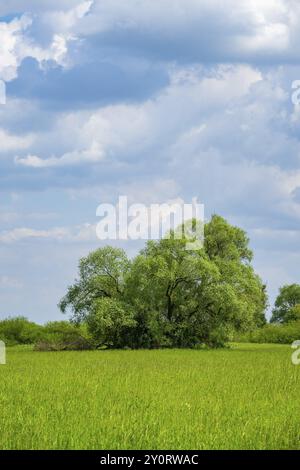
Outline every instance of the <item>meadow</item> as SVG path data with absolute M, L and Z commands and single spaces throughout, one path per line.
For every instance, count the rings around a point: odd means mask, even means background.
M 300 366 L 294 366 L 291 362 L 291 347 L 282 345 L 233 344 L 230 349 L 214 350 L 163 350 L 59 352 L 34 352 L 27 346 L 8 348 L 6 365 L 0 366 L 0 449 L 283 449 L 300 449 Z

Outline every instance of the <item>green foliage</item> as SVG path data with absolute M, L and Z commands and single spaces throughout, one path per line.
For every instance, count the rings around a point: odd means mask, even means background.
M 290 285 L 286 285 L 280 288 L 278 297 L 277 297 L 271 320 L 272 323 L 285 323 L 296 320 L 300 318 L 299 312 L 300 308 L 300 284 L 292 284 Z
M 129 306 L 116 299 L 108 298 L 104 297 L 96 300 L 93 304 L 91 311 L 87 318 L 87 322 L 88 328 L 94 340 L 99 343 L 100 346 L 119 348 L 127 346 L 127 332 L 136 325 L 133 312 Z
M 56 321 L 47 323 L 42 329 L 39 339 L 40 340 L 36 342 L 35 349 L 44 351 L 51 350 L 63 350 L 90 349 L 94 346 L 85 324 L 77 325 L 71 323 L 67 321 Z
M 288 313 L 286 318 L 288 322 L 300 321 L 300 304 L 297 304 L 291 308 Z
M 243 261 L 250 262 L 253 256 L 252 252 L 248 246 L 249 240 L 245 232 L 241 229 L 231 225 L 223 218 L 217 215 L 213 215 L 210 222 L 205 225 L 204 231 L 205 237 L 204 241 L 205 245 L 205 251 L 211 259 L 220 258 L 227 260 Z
M 4 341 L 6 345 L 25 344 L 31 344 L 37 341 L 41 337 L 42 333 L 42 326 L 41 326 L 29 321 L 27 318 L 20 316 L 19 317 L 9 318 L 0 321 L 0 340 Z
M 69 306 L 73 314 L 74 321 L 81 322 L 91 311 L 94 301 L 100 298 L 118 298 L 122 296 L 124 285 L 124 278 L 131 265 L 123 250 L 107 246 L 106 248 L 98 249 L 91 253 L 86 257 L 81 259 L 79 265 L 79 277 L 72 286 L 69 287 L 66 295 L 61 301 L 59 306 L 64 313 Z
M 0 321 L 0 340 L 4 341 L 7 346 L 32 344 L 36 344 L 36 349 L 41 350 L 81 349 L 86 349 L 90 348 L 94 345 L 92 338 L 89 333 L 87 327 L 84 323 L 77 325 L 73 324 L 68 321 L 62 321 L 50 322 L 45 325 L 38 325 L 28 320 L 24 317 L 15 317 Z
M 205 241 L 204 248 L 191 251 L 186 249 L 188 243 L 196 239 L 195 221 L 191 221 L 160 241 L 150 241 L 132 262 L 128 260 L 123 250 L 107 247 L 96 250 L 79 261 L 79 276 L 60 303 L 61 312 L 71 309 L 73 322 L 86 322 L 95 342 L 99 345 L 111 347 L 151 348 L 164 347 L 194 347 L 205 344 L 212 347 L 223 345 L 229 337 L 229 332 L 235 329 L 244 330 L 263 325 L 265 321 L 264 313 L 267 303 L 265 287 L 250 265 L 252 254 L 248 247 L 248 239 L 244 231 L 227 223 L 224 219 L 215 215 L 205 226 Z M 182 233 L 184 237 L 178 238 L 178 230 Z
M 230 269 L 230 277 L 222 273 L 220 265 L 209 259 L 204 250 L 192 252 L 185 251 L 185 244 L 181 241 L 169 239 L 165 239 L 158 242 L 149 242 L 145 250 L 134 260 L 130 274 L 127 279 L 128 297 L 132 300 L 134 310 L 146 318 L 152 320 L 152 324 L 146 326 L 151 338 L 151 342 L 155 344 L 155 338 L 152 332 L 153 326 L 155 332 L 160 331 L 160 345 L 166 346 L 187 347 L 203 343 L 214 347 L 216 335 L 215 330 L 219 331 L 230 325 L 240 328 L 245 322 L 251 324 L 253 320 L 249 315 L 253 312 L 248 309 L 246 298 L 241 300 L 242 288 L 239 293 L 231 278 L 238 266 L 232 265 Z M 159 312 L 154 317 L 153 312 Z
M 293 322 L 282 324 L 268 324 L 261 328 L 242 334 L 238 334 L 235 336 L 235 340 L 240 342 L 263 343 L 271 343 L 288 344 L 292 344 L 296 340 L 300 340 L 300 321 L 293 321 Z

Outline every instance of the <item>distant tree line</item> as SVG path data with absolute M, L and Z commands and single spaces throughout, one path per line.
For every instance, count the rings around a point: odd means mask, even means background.
M 49 322 L 44 325 L 40 325 L 30 321 L 25 317 L 20 316 L 16 317 L 8 318 L 0 321 L 0 340 L 4 341 L 7 346 L 24 345 L 35 345 L 36 349 L 41 350 L 66 350 L 91 349 L 94 347 L 92 339 L 87 330 L 86 325 L 75 325 L 68 321 L 59 321 Z

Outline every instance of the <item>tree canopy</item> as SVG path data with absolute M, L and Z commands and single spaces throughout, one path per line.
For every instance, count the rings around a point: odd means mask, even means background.
M 300 284 L 292 284 L 290 285 L 285 285 L 279 289 L 279 294 L 275 302 L 275 308 L 273 309 L 271 321 L 273 323 L 286 323 L 291 321 L 300 320 Z
M 251 265 L 252 253 L 248 246 L 249 241 L 244 231 L 231 225 L 222 217 L 214 216 L 205 226 L 205 242 L 203 248 L 190 251 L 186 249 L 187 243 L 191 241 L 184 236 L 180 239 L 172 235 L 157 241 L 149 241 L 144 248 L 133 260 L 129 260 L 123 250 L 111 247 L 100 248 L 79 261 L 79 276 L 60 303 L 60 308 L 64 312 L 71 308 L 73 322 L 85 322 L 96 342 L 102 346 L 118 348 L 194 347 L 202 345 L 215 346 L 223 345 L 233 330 L 244 330 L 264 324 L 267 299 L 265 287 Z

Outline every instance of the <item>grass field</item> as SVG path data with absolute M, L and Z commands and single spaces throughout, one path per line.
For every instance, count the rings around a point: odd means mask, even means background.
M 300 368 L 291 364 L 291 350 L 290 346 L 241 344 L 229 350 L 200 351 L 184 350 L 64 352 L 43 353 L 11 347 L 7 354 L 7 365 L 0 367 L 0 449 L 209 449 L 300 449 Z

